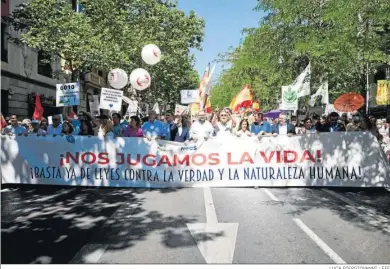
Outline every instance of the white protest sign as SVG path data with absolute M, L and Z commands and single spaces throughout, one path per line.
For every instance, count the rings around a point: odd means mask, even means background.
M 181 115 L 187 110 L 187 106 L 184 106 L 176 104 L 175 109 L 175 115 Z
M 77 81 L 76 83 L 58 84 L 56 86 L 56 106 L 58 107 L 71 106 L 76 106 L 80 105 L 80 85 Z
M 198 102 L 199 92 L 198 90 L 182 90 L 180 91 L 181 97 L 181 103 L 184 104 L 189 104 Z
M 95 116 L 100 115 L 99 102 L 99 95 L 92 95 L 94 96 L 89 96 L 89 101 L 90 111 L 93 116 Z
M 123 95 L 123 91 L 119 90 L 110 89 L 106 88 L 102 88 L 100 98 L 100 103 L 99 108 L 114 111 L 121 111 L 122 99 Z
M 290 85 L 288 86 L 282 86 L 282 102 L 281 106 L 283 110 L 298 110 L 298 88 L 294 86 Z

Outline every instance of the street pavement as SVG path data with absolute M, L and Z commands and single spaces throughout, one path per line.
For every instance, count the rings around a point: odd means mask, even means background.
M 229 188 L 145 189 L 99 188 L 27 185 L 1 185 L 1 263 L 188 263 L 295 263 L 300 264 L 323 263 L 381 263 L 390 264 L 390 191 L 383 188 Z

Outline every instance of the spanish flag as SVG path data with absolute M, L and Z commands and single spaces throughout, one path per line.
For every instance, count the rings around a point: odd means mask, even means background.
M 207 99 L 205 108 L 205 112 L 211 114 L 212 112 L 211 99 L 209 96 Z
M 386 80 L 378 80 L 377 83 L 377 92 L 376 101 L 377 105 L 387 105 L 389 102 L 390 104 L 390 81 Z
M 245 85 L 242 90 L 235 95 L 232 100 L 230 105 L 230 109 L 234 112 L 240 112 L 240 109 L 243 108 L 251 108 L 252 106 L 253 101 L 254 97 L 253 93 L 251 90 L 249 85 Z
M 261 111 L 260 110 L 260 102 L 258 101 L 254 101 L 252 107 L 253 110 L 257 112 Z

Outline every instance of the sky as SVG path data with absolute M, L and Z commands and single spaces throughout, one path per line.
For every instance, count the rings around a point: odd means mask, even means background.
M 257 3 L 257 0 L 178 0 L 178 7 L 187 13 L 191 10 L 194 10 L 196 14 L 205 20 L 205 33 L 203 45 L 203 51 L 193 50 L 196 57 L 195 68 L 202 77 L 207 64 L 217 58 L 219 53 L 227 52 L 231 46 L 238 47 L 241 37 L 241 32 L 243 28 L 256 27 L 261 19 L 264 15 L 264 13 L 253 10 Z M 216 78 L 220 72 L 222 63 L 218 63 L 215 70 L 214 78 Z

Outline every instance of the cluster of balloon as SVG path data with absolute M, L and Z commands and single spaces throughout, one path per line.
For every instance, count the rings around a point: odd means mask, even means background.
M 117 89 L 121 89 L 125 87 L 129 81 L 133 88 L 137 90 L 144 90 L 150 86 L 151 82 L 151 77 L 147 70 L 140 68 L 136 68 L 138 69 L 133 70 L 129 78 L 124 70 L 120 69 L 114 69 L 109 72 L 108 79 L 109 83 L 113 88 Z M 161 59 L 161 51 L 156 45 L 152 44 L 148 44 L 143 47 L 141 54 L 143 60 L 146 64 L 150 65 L 154 65 L 158 63 Z

